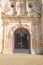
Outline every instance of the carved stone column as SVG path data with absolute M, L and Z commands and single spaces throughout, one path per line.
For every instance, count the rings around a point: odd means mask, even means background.
M 42 46 L 41 47 L 42 42 L 41 38 L 42 40 L 41 33 L 41 24 L 39 20 L 36 20 L 34 24 L 35 26 L 35 33 L 36 37 L 36 41 L 35 45 L 36 43 L 36 48 L 35 52 L 39 54 L 40 52 L 41 54 L 40 50 Z
M 3 25 L 2 23 L 3 27 L 3 34 L 2 45 L 2 54 L 4 50 L 4 40 L 5 28 L 5 24 L 3 19 Z
M 3 25 L 2 23 L 3 27 L 3 34 L 2 45 L 2 53 L 5 54 L 6 52 L 6 42 L 7 44 L 6 39 L 7 41 L 6 37 L 7 29 L 8 22 L 6 22 L 7 20 L 5 14 L 3 12 L 2 20 L 3 18 Z M 4 17 L 5 16 L 5 19 Z

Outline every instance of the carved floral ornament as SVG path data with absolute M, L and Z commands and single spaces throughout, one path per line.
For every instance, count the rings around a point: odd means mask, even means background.
M 11 7 L 11 1 L 8 0 L 1 0 L 1 7 L 0 7 L 2 9 L 0 12 L 2 16 L 2 13 L 4 13 L 5 15 L 12 15 L 14 13 L 13 8 Z M 30 2 L 27 2 L 28 3 L 28 8 L 26 3 L 26 7 L 27 9 L 26 9 L 26 12 L 29 12 L 29 15 L 31 15 L 31 16 L 36 16 L 35 13 L 37 14 L 36 12 L 40 9 L 39 5 L 38 5 L 38 8 L 36 7 L 37 4 L 36 5 L 30 1 Z M 17 8 L 17 11 L 19 13 L 19 8 Z M 33 8 L 33 5 L 35 5 Z M 17 0 L 18 2 L 19 0 Z M 33 12 L 33 11 L 35 11 Z M 38 9 L 39 8 L 39 9 Z M 32 13 L 31 12 L 32 12 Z M 32 14 L 33 13 L 33 14 Z

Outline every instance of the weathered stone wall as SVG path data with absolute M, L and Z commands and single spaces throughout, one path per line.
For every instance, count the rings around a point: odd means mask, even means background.
M 30 1 L 26 3 L 27 5 L 26 6 L 27 6 L 27 8 L 25 12 L 25 8 L 24 7 L 26 7 L 24 6 L 25 3 L 24 4 L 22 3 L 21 5 L 17 5 L 18 3 L 17 3 L 19 0 L 17 0 L 16 4 L 17 6 L 15 6 L 17 8 L 17 11 L 16 12 L 14 12 L 14 14 L 12 16 L 5 16 L 3 17 L 3 27 L 2 27 L 2 21 L 0 25 L 0 54 L 2 52 L 8 54 L 8 53 L 12 53 L 12 49 L 13 49 L 13 40 L 12 39 L 13 39 L 13 33 L 17 28 L 23 27 L 23 28 L 26 28 L 30 32 L 30 38 L 31 40 L 30 40 L 30 45 L 31 45 L 31 52 L 32 54 L 35 54 L 35 53 L 43 53 L 43 14 L 42 14 L 42 18 L 38 14 L 41 11 L 40 9 L 40 6 L 38 6 L 38 8 L 37 8 L 37 5 L 34 4 L 33 2 L 30 2 Z M 27 5 L 29 4 L 32 4 L 32 8 L 29 8 Z M 19 11 L 21 7 L 21 11 Z M 31 7 L 31 5 L 30 6 Z M 42 12 L 43 13 L 43 11 Z M 22 13 L 24 13 L 22 14 Z M 27 0 L 26 1 L 27 1 Z M 40 2 L 39 2 L 40 3 Z M 38 4 L 38 3 L 37 3 Z M 23 5 L 22 4 L 23 4 Z M 41 5 L 41 4 L 40 4 Z M 23 8 L 22 7 L 23 7 Z M 39 8 L 39 9 L 38 8 Z M 42 9 L 43 9 L 43 8 Z M 27 10 L 28 10 L 28 11 Z M 40 10 L 40 11 L 39 10 Z M 15 14 L 16 13 L 16 14 Z M 22 15 L 22 16 L 21 16 Z M 41 20 L 42 19 L 42 20 Z
M 43 46 L 43 0 L 42 1 L 42 48 Z M 41 49 L 43 50 L 43 48 Z M 42 52 L 43 52 L 43 51 L 42 51 Z

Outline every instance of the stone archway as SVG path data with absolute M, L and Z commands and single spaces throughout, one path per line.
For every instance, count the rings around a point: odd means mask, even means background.
M 13 36 L 13 53 L 30 53 L 31 52 L 30 49 L 30 34 L 28 30 L 22 27 L 21 27 L 19 28 L 18 28 L 14 31 Z
M 10 52 L 8 51 L 10 53 L 13 53 L 14 51 L 14 47 L 13 43 L 14 45 L 13 38 L 13 34 L 15 31 L 16 30 L 19 28 L 20 28 L 20 26 L 18 24 L 15 26 L 13 26 L 9 29 L 7 37 L 8 42 L 7 40 L 8 44 L 7 45 L 9 51 L 10 48 Z M 31 27 L 30 26 L 26 24 L 27 25 L 23 24 L 21 27 L 25 29 L 30 33 L 30 49 L 27 51 L 31 50 L 32 48 L 32 40 L 31 35 L 32 31 L 31 33 Z M 32 54 L 32 51 L 31 52 Z M 28 53 L 29 53 L 30 52 L 28 52 Z

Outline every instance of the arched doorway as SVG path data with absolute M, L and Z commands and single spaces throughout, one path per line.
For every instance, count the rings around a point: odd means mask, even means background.
M 30 34 L 27 29 L 23 28 L 19 28 L 17 29 L 16 29 L 13 36 L 15 38 L 13 40 L 14 44 L 13 53 L 30 53 Z

